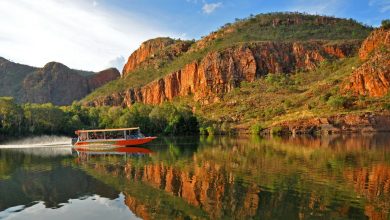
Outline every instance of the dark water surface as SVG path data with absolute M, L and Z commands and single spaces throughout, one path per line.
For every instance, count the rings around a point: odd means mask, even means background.
M 179 138 L 175 139 L 161 138 L 141 149 L 135 149 L 131 152 L 78 152 L 62 146 L 25 148 L 21 149 L 0 149 L 0 218 L 11 219 L 166 219 L 390 219 L 390 134 L 378 134 L 361 136 L 330 136 L 319 138 L 304 137 L 283 139 L 279 138 L 263 139 L 256 137 L 213 137 Z

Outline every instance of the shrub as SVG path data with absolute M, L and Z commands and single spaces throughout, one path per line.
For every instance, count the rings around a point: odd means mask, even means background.
M 326 102 L 327 102 L 332 95 L 331 93 L 326 93 L 325 95 L 321 96 L 320 100 L 321 98 L 321 101 Z
M 384 109 L 386 110 L 390 110 L 390 103 L 384 103 L 383 106 Z
M 287 99 L 287 100 L 284 101 L 284 107 L 287 108 L 293 107 L 294 105 L 292 101 Z
M 281 135 L 283 131 L 283 128 L 280 126 L 275 126 L 277 127 L 273 127 L 271 130 L 271 134 L 274 135 Z
M 232 132 L 232 130 L 229 122 L 223 122 L 221 126 L 221 132 L 223 132 L 223 134 L 231 134 Z
M 208 131 L 207 133 L 207 128 L 203 127 L 200 127 L 199 130 L 199 134 L 202 135 L 207 135 Z
M 390 29 L 390 19 L 384 19 L 386 20 L 382 20 L 381 24 L 382 26 L 381 27 L 386 29 Z
M 262 125 L 258 124 L 255 124 L 251 126 L 250 130 L 251 134 L 258 134 L 264 129 Z
M 213 126 L 209 126 L 206 128 L 208 135 L 214 135 L 215 133 L 215 128 Z
M 339 109 L 341 108 L 345 108 L 348 101 L 346 97 L 340 96 L 332 96 L 328 99 L 327 104 L 333 108 Z

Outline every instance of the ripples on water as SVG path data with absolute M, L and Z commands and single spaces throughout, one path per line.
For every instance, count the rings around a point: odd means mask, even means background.
M 117 219 L 141 218 L 148 219 L 198 218 L 203 219 L 335 219 L 390 219 L 390 138 L 386 133 L 377 135 L 333 136 L 318 138 L 307 137 L 262 139 L 258 137 L 204 137 L 171 139 L 161 138 L 145 146 L 146 150 L 129 149 L 105 152 L 77 152 L 63 146 L 67 140 L 55 146 L 38 148 L 39 143 L 32 143 L 34 148 L 17 148 L 0 150 L 0 218 L 33 219 L 59 217 L 77 219 L 93 218 L 98 219 L 106 219 L 106 215 L 97 213 L 109 213 Z M 66 210 L 77 210 L 78 215 L 72 215 Z M 19 143 L 28 146 L 30 142 Z

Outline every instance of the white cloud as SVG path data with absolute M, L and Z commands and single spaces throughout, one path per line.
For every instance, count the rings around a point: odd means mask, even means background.
M 211 14 L 213 12 L 218 8 L 222 6 L 222 3 L 220 2 L 216 3 L 212 3 L 208 4 L 209 3 L 204 3 L 203 7 L 202 8 L 203 13 L 207 14 Z
M 372 6 L 379 7 L 380 12 L 384 13 L 388 11 L 390 11 L 390 0 L 369 0 L 369 5 Z
M 81 1 L 77 0 L 58 1 L 48 0 L 0 0 L 0 12 L 1 16 L 0 23 L 0 56 L 10 59 L 16 62 L 37 66 L 41 66 L 51 61 L 58 61 L 72 68 L 97 71 L 104 69 L 113 58 L 123 55 L 127 56 L 145 40 L 159 36 L 170 36 L 175 35 L 163 30 L 160 26 L 151 24 L 141 17 L 137 15 L 111 8 L 92 0 Z
M 121 72 L 125 63 L 125 59 L 124 56 L 119 56 L 115 58 L 111 60 L 110 60 L 107 66 L 108 67 L 114 67 L 116 68 Z

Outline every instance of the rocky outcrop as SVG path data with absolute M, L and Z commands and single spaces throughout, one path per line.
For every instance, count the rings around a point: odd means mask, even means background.
M 33 67 L 12 62 L 6 59 L 0 57 L 0 96 L 8 96 L 13 97 L 17 100 L 20 101 L 23 94 L 22 92 L 23 80 L 27 75 L 37 70 L 37 68 Z
M 290 121 L 275 124 L 271 126 L 263 131 L 264 134 L 271 133 L 276 130 L 273 128 L 277 128 L 278 132 L 282 134 L 311 134 L 320 133 L 324 134 L 339 133 L 356 133 L 375 132 L 379 132 L 390 131 L 390 112 L 382 112 L 380 113 L 347 114 L 333 115 L 333 116 L 317 118 L 312 118 L 304 120 Z
M 70 104 L 72 101 L 80 99 L 86 94 L 88 93 L 87 81 L 86 79 L 64 65 L 56 62 L 47 63 L 43 68 L 38 70 L 32 74 L 28 75 L 24 80 L 23 84 L 24 92 L 24 102 L 42 103 L 46 103 L 51 102 L 57 105 L 63 105 Z
M 157 39 L 152 39 L 145 42 L 141 44 L 140 48 L 139 48 L 130 55 L 127 62 L 124 67 L 122 72 L 123 76 L 125 76 L 135 69 L 139 67 L 141 64 L 151 66 L 155 66 L 155 68 L 159 68 L 159 60 L 164 60 L 165 62 L 173 59 L 178 56 L 182 53 L 187 51 L 190 46 L 192 42 L 186 41 L 176 40 L 169 38 L 155 38 Z
M 359 52 L 359 57 L 364 63 L 354 71 L 352 75 L 344 87 L 344 92 L 351 92 L 356 95 L 367 95 L 373 97 L 380 97 L 386 95 L 390 88 L 390 30 L 378 29 L 371 34 L 363 43 Z
M 136 102 L 142 102 L 148 104 L 158 104 L 172 99 L 179 96 L 193 95 L 194 100 L 199 101 L 205 104 L 218 101 L 222 95 L 230 91 L 239 86 L 242 81 L 247 81 L 251 82 L 261 76 L 274 73 L 288 73 L 300 70 L 309 70 L 313 69 L 321 62 L 328 59 L 336 59 L 352 55 L 356 52 L 359 42 L 353 41 L 342 44 L 332 44 L 322 41 L 309 41 L 307 42 L 284 43 L 276 42 L 262 42 L 243 44 L 235 46 L 219 51 L 214 51 L 207 54 L 203 59 L 187 64 L 183 68 L 164 77 L 139 88 L 131 88 L 126 91 L 99 98 L 89 103 L 92 106 L 110 106 L 114 105 L 129 106 Z
M 120 76 L 120 72 L 115 68 L 111 68 L 98 72 L 95 74 L 87 76 L 88 87 L 90 91 L 102 86 L 108 82 L 109 82 L 116 79 Z
M 61 63 L 53 62 L 48 63 L 42 68 L 38 68 L 12 62 L 6 59 L 0 57 L 0 96 L 8 96 L 13 97 L 19 102 L 45 103 L 50 102 L 57 105 L 66 105 L 71 104 L 74 100 L 79 100 L 97 88 L 121 76 L 118 70 L 114 68 L 110 68 L 96 73 L 71 69 Z
M 381 47 L 389 47 L 390 45 L 390 30 L 388 29 L 379 29 L 377 30 L 372 32 L 369 37 L 366 38 L 362 44 L 362 45 L 359 51 L 359 58 L 362 60 L 366 60 L 368 59 L 370 54 L 375 50 Z
M 70 105 L 74 100 L 79 100 L 95 89 L 114 79 L 118 78 L 120 75 L 119 71 L 115 69 L 108 69 L 95 74 L 84 77 L 75 70 L 73 70 L 60 63 L 54 62 L 50 62 L 40 69 L 26 76 L 23 82 L 23 90 L 24 94 L 23 98 L 23 102 L 44 103 L 50 102 L 56 105 Z

